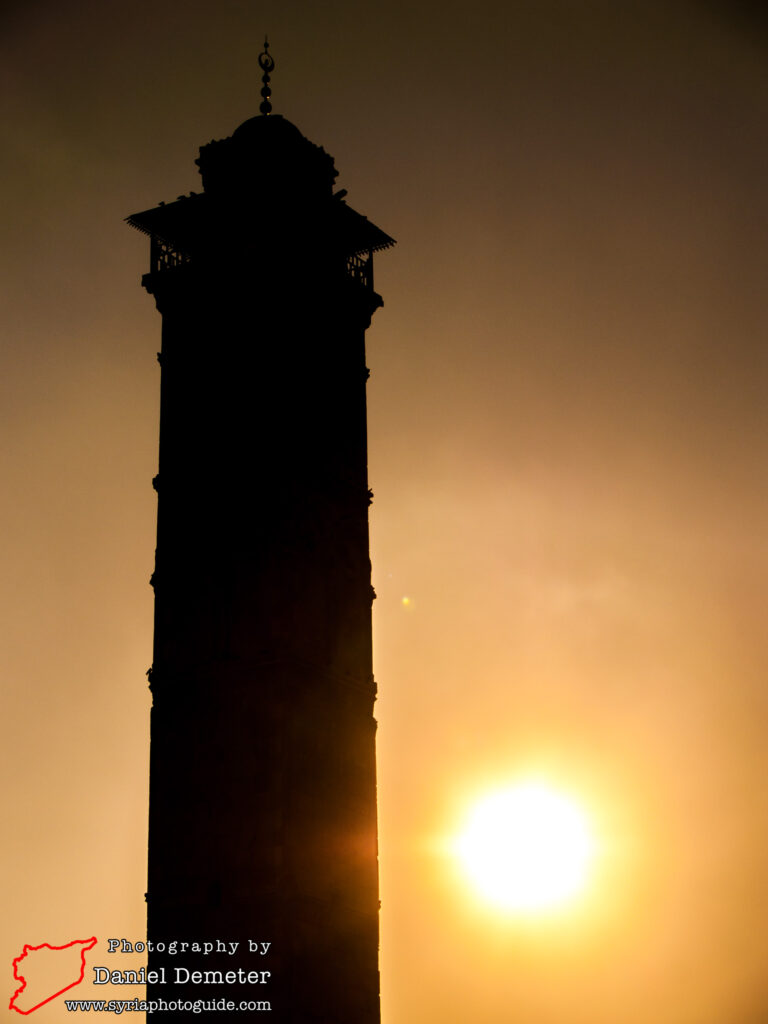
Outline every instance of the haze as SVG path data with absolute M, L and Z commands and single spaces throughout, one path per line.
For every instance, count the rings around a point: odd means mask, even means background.
M 0 18 L 3 136 L 0 428 L 3 437 L 0 506 L 5 853 L 0 962 L 9 965 L 24 943 L 143 935 L 148 727 L 154 533 L 160 319 L 139 281 L 148 261 L 147 243 L 122 218 L 200 186 L 194 163 L 199 145 L 225 136 L 259 108 L 257 56 L 266 30 L 275 59 L 273 107 L 333 155 L 350 202 L 399 241 L 376 259 L 376 286 L 386 301 L 368 334 L 370 454 L 380 804 L 383 1024 L 649 1024 L 756 1024 L 768 1017 L 768 802 L 766 584 L 766 359 L 768 32 L 757 4 L 694 1 L 395 3 L 132 2 L 5 3 Z M 592 902 L 578 914 L 534 927 L 480 908 L 440 849 L 474 797 L 532 771 L 580 795 L 599 824 L 606 852 Z M 64 1021 L 63 1006 L 43 1007 L 36 1024 Z M 201 466 L 201 486 L 217 487 L 215 470 Z

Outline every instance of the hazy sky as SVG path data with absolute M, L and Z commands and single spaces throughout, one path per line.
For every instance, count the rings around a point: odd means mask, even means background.
M 273 107 L 334 156 L 350 201 L 400 243 L 377 258 L 376 283 L 386 302 L 368 335 L 370 449 L 379 761 L 383 1024 L 758 1024 L 768 1019 L 768 727 L 767 322 L 768 26 L 756 4 L 675 0 L 389 3 L 162 0 L 5 3 L 0 9 L 3 163 L 0 313 L 0 506 L 4 817 L 0 973 L 25 944 L 143 932 L 149 695 L 144 674 L 150 662 L 159 373 L 160 319 L 139 281 L 148 264 L 148 241 L 122 223 L 124 216 L 201 186 L 193 161 L 201 144 L 228 135 L 259 107 L 257 56 L 267 30 L 275 59 Z M 591 893 L 579 913 L 530 927 L 480 908 L 441 850 L 474 796 L 533 770 L 564 786 L 591 809 L 604 851 Z M 36 1012 L 37 1024 L 65 1021 L 59 1004 Z

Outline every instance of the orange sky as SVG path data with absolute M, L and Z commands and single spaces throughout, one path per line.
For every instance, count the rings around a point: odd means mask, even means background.
M 256 56 L 266 29 L 276 58 L 273 106 L 334 155 L 349 202 L 398 239 L 398 248 L 377 258 L 376 283 L 386 302 L 368 335 L 370 444 L 379 764 L 384 1024 L 756 1024 L 768 1015 L 768 796 L 768 718 L 766 400 L 768 24 L 752 4 L 679 0 L 477 3 L 219 2 L 47 3 L 7 3 L 0 14 L 4 152 L 0 373 L 0 505 L 4 818 L 0 970 L 29 943 L 141 934 L 144 914 L 148 726 L 154 525 L 160 319 L 138 281 L 148 262 L 147 241 L 121 223 L 124 216 L 200 186 L 193 161 L 201 144 L 227 135 L 259 106 Z M 474 795 L 532 769 L 567 787 L 590 807 L 605 848 L 590 898 L 579 913 L 532 928 L 481 910 L 439 850 Z M 60 1004 L 36 1012 L 38 1024 L 65 1020 Z

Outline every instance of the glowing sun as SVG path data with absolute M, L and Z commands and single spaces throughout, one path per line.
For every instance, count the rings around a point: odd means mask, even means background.
M 575 802 L 565 795 L 542 783 L 525 782 L 486 796 L 473 807 L 454 845 L 455 853 L 474 888 L 483 899 L 504 910 L 528 913 L 552 909 L 567 904 L 585 888 L 594 851 L 594 843 L 587 817 Z

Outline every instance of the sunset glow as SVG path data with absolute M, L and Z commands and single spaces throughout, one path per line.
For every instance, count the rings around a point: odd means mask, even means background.
M 528 913 L 546 910 L 566 904 L 585 888 L 593 855 L 594 843 L 587 818 L 578 805 L 566 795 L 538 782 L 524 782 L 509 788 L 491 793 L 473 807 L 455 844 L 455 851 L 471 885 L 482 899 L 506 911 Z
M 270 509 L 274 544 L 253 565 L 253 589 L 284 547 L 307 557 L 284 581 L 301 600 L 320 601 L 309 567 L 366 572 L 366 553 L 329 494 L 343 479 L 368 511 L 372 591 L 362 584 L 342 638 L 297 619 L 284 630 L 284 714 L 306 704 L 294 738 L 309 737 L 336 693 L 369 694 L 377 760 L 345 739 L 353 705 L 295 755 L 269 738 L 286 780 L 324 772 L 325 750 L 338 754 L 339 785 L 377 773 L 377 815 L 357 829 L 354 799 L 329 819 L 317 800 L 318 848 L 340 857 L 327 899 L 342 899 L 350 872 L 341 857 L 370 858 L 368 914 L 380 907 L 380 1024 L 768 1024 L 768 629 L 768 346 L 768 188 L 768 5 L 739 0 L 462 3 L 158 2 L 0 3 L 0 52 L 4 89 L 0 504 L 4 808 L 2 948 L 6 1009 L 16 986 L 12 965 L 25 946 L 100 937 L 74 999 L 133 999 L 133 985 L 94 985 L 93 964 L 131 971 L 147 961 L 138 951 L 106 953 L 108 938 L 146 939 L 150 718 L 162 671 L 155 676 L 153 575 L 159 490 L 170 477 L 159 461 L 162 317 L 141 282 L 150 264 L 150 239 L 123 218 L 203 189 L 197 149 L 259 114 L 263 36 L 274 54 L 273 113 L 296 127 L 338 171 L 327 216 L 345 203 L 397 238 L 396 249 L 374 254 L 374 289 L 383 299 L 363 340 L 322 342 L 316 325 L 329 311 L 301 282 L 322 270 L 325 222 L 305 215 L 299 184 L 289 238 L 238 222 L 237 245 L 219 245 L 216 270 L 246 285 L 241 256 L 257 254 L 252 322 L 242 336 L 219 330 L 197 352 L 200 386 L 184 392 L 200 447 L 190 450 L 188 507 L 219 525 L 223 549 L 191 539 L 182 561 L 190 589 L 173 614 L 213 617 L 210 660 L 243 680 L 239 739 L 265 655 L 256 635 L 285 605 L 277 583 L 252 616 L 232 613 L 252 582 L 225 587 L 235 553 L 222 507 L 232 488 L 253 484 L 236 517 L 246 523 Z M 368 472 L 344 473 L 354 445 L 322 380 L 299 386 L 300 352 L 264 335 L 277 304 L 256 291 L 285 270 L 306 316 L 307 358 L 366 384 Z M 250 432 L 275 386 L 268 361 L 296 359 L 295 387 L 246 460 L 213 441 L 211 395 L 232 372 L 235 346 L 254 349 L 235 409 Z M 251 830 L 245 847 L 201 826 L 207 803 L 183 816 L 187 844 L 207 843 L 221 870 L 221 897 L 235 886 L 226 858 L 248 859 L 271 811 L 262 772 L 251 772 L 247 802 L 227 787 L 218 796 Z M 262 915 L 203 938 L 272 942 L 253 967 L 288 956 L 298 927 L 324 927 L 321 906 L 275 930 Z M 190 654 L 178 700 L 209 707 L 195 772 L 225 730 L 201 661 Z M 372 616 L 372 669 L 311 679 L 323 651 L 356 651 Z M 546 790 L 581 825 L 525 824 L 524 786 Z M 264 482 L 273 442 L 291 434 L 296 448 L 277 490 Z M 76 1024 L 61 995 L 25 1019 L 35 1024 Z M 214 897 L 181 858 L 176 883 L 203 903 Z M 249 182 L 253 204 L 273 205 L 266 161 Z M 229 633 L 253 625 L 249 657 L 225 657 Z M 275 824 L 268 845 L 289 879 L 296 865 Z M 321 518 L 297 528 L 320 481 L 330 490 Z M 338 459 L 324 472 L 320 431 L 338 424 Z M 319 429 L 297 428 L 311 403 Z M 378 821 L 378 894 L 371 853 Z M 180 322 L 177 353 L 192 355 Z M 330 616 L 344 601 L 328 588 Z M 272 1018 L 291 1013 L 275 998 Z M 259 729 L 272 713 L 256 705 Z M 191 785 L 181 766 L 174 787 Z

